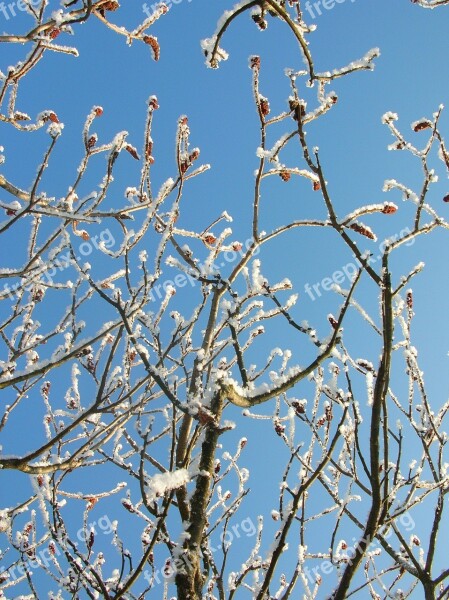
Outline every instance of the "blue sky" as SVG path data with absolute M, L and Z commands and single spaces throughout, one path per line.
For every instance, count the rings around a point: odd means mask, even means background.
M 260 33 L 247 14 L 238 19 L 220 44 L 231 54 L 218 70 L 206 69 L 199 42 L 213 33 L 220 14 L 232 4 L 217 1 L 183 0 L 153 26 L 150 33 L 157 36 L 162 50 L 159 63 L 152 62 L 149 48 L 140 43 L 127 47 L 124 39 L 107 30 L 95 18 L 77 29 L 74 42 L 80 53 L 79 59 L 51 53 L 21 83 L 18 108 L 33 115 L 47 108 L 54 110 L 66 125 L 44 184 L 50 195 L 64 195 L 82 156 L 81 132 L 84 119 L 94 104 L 104 107 L 104 115 L 95 121 L 95 129 L 103 142 L 120 130 L 128 130 L 130 143 L 142 149 L 147 97 L 156 93 L 160 104 L 153 125 L 155 165 L 153 172 L 154 190 L 174 172 L 176 121 L 181 114 L 188 114 L 192 145 L 201 148 L 201 160 L 212 165 L 211 170 L 187 185 L 181 226 L 203 228 L 225 209 L 234 217 L 233 237 L 243 241 L 250 237 L 251 205 L 259 139 L 259 124 L 252 97 L 248 56 L 258 53 L 262 60 L 260 92 L 270 99 L 272 115 L 286 110 L 289 87 L 284 68 L 301 69 L 302 61 L 298 46 L 280 23 L 270 18 L 268 30 Z M 380 116 L 389 110 L 399 113 L 401 130 L 418 138 L 410 129 L 411 122 L 435 112 L 441 103 L 448 103 L 449 10 L 423 10 L 406 0 L 347 0 L 308 19 L 318 27 L 309 40 L 317 72 L 337 68 L 363 56 L 372 46 L 381 48 L 374 72 L 359 72 L 334 82 L 333 88 L 340 98 L 335 108 L 309 127 L 308 139 L 320 148 L 321 160 L 338 213 L 344 215 L 359 205 L 393 201 L 401 208 L 395 215 L 374 217 L 370 221 L 380 240 L 411 226 L 411 211 L 396 193 L 382 193 L 383 180 L 393 177 L 419 190 L 421 179 L 420 164 L 408 155 L 386 151 L 392 139 Z M 416 313 L 414 329 L 428 388 L 438 407 L 449 393 L 447 378 L 449 321 L 445 318 L 449 290 L 447 265 L 449 256 L 447 237 L 442 231 L 400 252 L 393 262 L 398 277 L 424 259 L 427 267 L 414 284 Z M 315 284 L 353 260 L 348 251 L 341 248 L 335 232 L 310 230 L 287 236 L 261 252 L 265 273 L 278 281 L 289 276 L 300 296 L 295 314 L 298 320 L 307 319 L 324 337 L 329 331 L 326 315 L 337 310 L 342 301 L 329 291 L 314 300 L 305 291 L 305 284 Z M 244 458 L 251 469 L 251 494 L 241 512 L 254 520 L 260 512 L 268 518 L 277 496 L 278 469 L 282 461 L 282 443 L 272 435 L 270 422 L 256 421 L 247 426 L 238 409 L 231 407 L 228 414 L 239 426 L 227 439 L 231 446 L 249 429 L 257 440 L 270 439 L 270 445 L 251 440 Z M 324 214 L 321 198 L 304 181 L 278 182 L 268 184 L 262 199 L 264 226 L 267 230 L 290 219 Z M 3 125 L 0 136 L 7 158 L 1 172 L 26 189 L 49 140 L 44 130 L 24 136 Z M 116 207 L 126 203 L 121 190 L 138 179 L 139 165 L 126 155 L 116 173 Z M 255 345 L 254 357 L 261 362 L 273 346 L 295 347 L 296 337 L 286 329 L 278 340 L 274 328 L 266 339 Z M 361 334 L 361 322 L 355 318 L 346 334 L 356 354 L 377 354 L 365 346 L 378 343 Z M 123 6 L 110 19 L 135 25 L 144 15 L 140 1 L 123 2 Z M 449 208 L 440 201 L 449 190 L 442 164 L 435 160 L 440 178 L 429 197 L 443 216 Z M 8 20 L 0 12 L 0 32 L 26 32 L 29 20 L 22 12 Z M 377 316 L 377 294 L 367 281 L 356 298 Z M 9 266 L 18 240 L 12 235 L 0 241 L 1 267 Z M 26 49 L 2 44 L 0 69 L 4 71 Z M 285 153 L 289 166 L 301 166 L 299 148 Z M 23 490 L 28 484 L 24 477 L 2 475 Z M 8 436 L 2 442 L 6 452 L 13 452 L 18 440 Z M 445 110 L 441 120 L 441 130 L 448 130 L 449 118 Z M 360 241 L 360 245 L 376 252 L 378 243 Z M 87 183 L 95 187 L 97 180 L 93 173 Z M 25 428 L 32 433 L 33 421 Z M 272 487 L 266 488 L 267 474 Z

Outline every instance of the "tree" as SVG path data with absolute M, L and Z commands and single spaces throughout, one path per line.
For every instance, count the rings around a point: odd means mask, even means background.
M 424 264 L 399 272 L 396 256 L 407 253 L 416 239 L 448 229 L 440 196 L 435 203 L 436 166 L 449 169 L 449 156 L 441 126 L 443 108 L 412 123 L 412 134 L 404 134 L 395 113 L 385 112 L 382 121 L 393 137 L 390 149 L 401 151 L 422 168 L 422 179 L 416 187 L 389 178 L 383 190 L 408 202 L 404 218 L 393 201 L 353 207 L 342 215 L 342 204 L 333 197 L 321 152 L 307 141 L 308 128 L 339 104 L 330 85 L 373 69 L 378 49 L 334 71 L 318 71 L 308 41 L 314 37 L 304 2 L 244 1 L 223 15 L 213 36 L 201 42 L 208 67 L 217 68 L 227 57 L 222 38 L 248 12 L 261 31 L 271 20 L 296 40 L 303 70 L 287 69 L 286 109 L 273 117 L 269 99 L 259 91 L 270 83 L 259 55 L 250 56 L 255 113 L 260 131 L 251 213 L 246 241 L 234 239 L 225 208 L 213 204 L 194 229 L 183 222 L 187 190 L 209 169 L 192 143 L 188 117 L 178 118 L 173 174 L 154 192 L 155 151 L 152 136 L 160 101 L 153 94 L 148 101 L 142 156 L 123 131 L 104 144 L 93 131 L 104 111 L 95 105 L 85 120 L 81 161 L 61 196 L 51 173 L 63 130 L 56 106 L 31 117 L 22 109 L 21 88 L 50 52 L 77 55 L 77 50 L 58 41 L 97 20 L 130 42 L 144 43 L 159 60 L 159 41 L 147 31 L 167 16 L 169 6 L 161 4 L 133 29 L 118 25 L 121 10 L 116 0 L 74 1 L 49 14 L 43 3 L 24 3 L 35 24 L 26 35 L 2 35 L 0 42 L 24 45 L 28 53 L 2 75 L 0 116 L 7 136 L 13 129 L 25 136 L 45 127 L 50 139 L 30 186 L 0 173 L 2 254 L 8 267 L 2 268 L 0 386 L 2 393 L 2 478 L 14 502 L 0 510 L 1 549 L 0 598 L 166 598 L 175 593 L 178 599 L 304 598 L 449 598 L 449 568 L 442 563 L 445 498 L 448 488 L 444 424 L 449 402 L 436 406 L 428 394 L 412 333 L 415 315 L 411 283 Z M 313 296 L 332 286 L 335 310 L 313 326 L 300 319 L 301 307 L 288 275 L 288 261 L 270 277 L 262 267 L 284 237 L 293 240 L 308 228 L 348 249 L 354 261 L 305 291 Z M 247 462 L 261 450 L 267 420 L 273 434 L 266 442 L 276 447 L 275 469 L 266 498 L 273 522 L 253 517 Z M 296 217 L 265 232 L 264 190 L 296 181 L 303 196 L 313 197 L 313 216 Z M 391 218 L 400 218 L 399 233 L 384 238 L 375 257 L 372 244 Z M 448 1 L 412 0 L 427 9 Z M 421 519 L 429 530 L 424 540 L 414 528 Z M 126 165 L 138 160 L 139 176 Z M 294 352 L 283 348 L 286 337 L 294 344 Z M 71 148 L 71 166 L 81 148 Z M 127 204 L 116 199 L 124 191 Z M 355 340 L 353 328 L 364 331 Z

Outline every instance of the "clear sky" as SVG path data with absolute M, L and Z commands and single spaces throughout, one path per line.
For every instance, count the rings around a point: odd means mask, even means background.
M 250 237 L 252 196 L 259 141 L 259 124 L 252 97 L 249 55 L 261 55 L 261 93 L 269 98 L 273 115 L 286 109 L 289 87 L 284 68 L 302 69 L 302 58 L 296 42 L 289 37 L 285 27 L 271 18 L 266 32 L 260 32 L 246 13 L 232 25 L 221 44 L 231 55 L 217 70 L 206 69 L 199 41 L 213 34 L 218 17 L 233 5 L 217 0 L 180 0 L 149 32 L 160 40 L 161 58 L 156 64 L 151 58 L 150 49 L 142 44 L 126 46 L 125 39 L 107 30 L 94 18 L 76 30 L 73 40 L 81 55 L 77 58 L 51 53 L 21 82 L 18 108 L 33 115 L 47 108 L 55 111 L 65 126 L 45 184 L 49 194 L 62 195 L 73 178 L 82 153 L 81 129 L 85 118 L 93 105 L 102 105 L 105 114 L 95 122 L 95 130 L 105 142 L 119 130 L 129 131 L 129 142 L 142 150 L 147 96 L 156 93 L 160 104 L 153 126 L 155 165 L 153 172 L 155 190 L 174 170 L 176 121 L 181 114 L 188 114 L 192 145 L 200 147 L 202 161 L 212 164 L 210 171 L 188 184 L 179 226 L 203 228 L 224 210 L 233 215 L 233 237 L 244 241 Z M 390 217 L 374 217 L 370 221 L 380 240 L 412 226 L 411 212 L 397 193 L 382 193 L 383 180 L 393 177 L 419 190 L 422 172 L 418 161 L 386 149 L 393 140 L 380 117 L 389 110 L 399 113 L 399 128 L 411 136 L 410 123 L 422 117 L 431 117 L 441 103 L 448 105 L 441 119 L 442 129 L 449 131 L 449 35 L 449 9 L 423 10 L 407 0 L 341 0 L 330 9 L 312 7 L 306 18 L 318 28 L 309 40 L 317 72 L 342 67 L 374 47 L 381 48 L 374 72 L 358 72 L 335 82 L 332 88 L 339 96 L 338 104 L 325 116 L 309 127 L 309 141 L 318 146 L 329 187 L 340 216 L 360 205 L 393 201 L 401 209 Z M 446 232 L 424 239 L 399 253 L 393 264 L 399 276 L 423 259 L 427 266 L 414 284 L 416 313 L 414 330 L 428 388 L 437 407 L 446 399 L 449 389 L 447 377 L 449 326 L 447 317 L 449 243 Z M 354 260 L 348 251 L 340 246 L 335 232 L 311 230 L 286 237 L 261 253 L 265 273 L 272 279 L 291 278 L 299 297 L 295 315 L 299 321 L 306 319 L 324 336 L 328 331 L 327 313 L 337 311 L 342 300 L 331 292 L 311 295 L 305 290 Z M 251 438 L 243 462 L 251 471 L 251 493 L 241 511 L 254 520 L 262 512 L 269 521 L 269 509 L 275 508 L 283 444 L 269 430 L 271 423 L 245 421 L 238 409 L 231 407 L 228 416 L 237 422 L 237 429 L 227 439 Z M 290 219 L 324 215 L 321 199 L 303 181 L 279 182 L 268 185 L 262 200 L 263 227 L 267 230 Z M 49 140 L 44 129 L 32 134 L 20 134 L 2 125 L 0 140 L 8 159 L 0 171 L 17 184 L 27 189 Z M 125 155 L 116 174 L 117 206 L 127 203 L 120 189 L 138 179 L 139 165 Z M 145 16 L 139 0 L 123 0 L 121 8 L 110 19 L 128 25 L 136 24 Z M 0 33 L 26 33 L 30 19 L 23 13 L 13 14 L 0 12 Z M 261 362 L 273 346 L 291 347 L 297 343 L 293 332 L 286 331 L 280 340 L 272 330 L 270 338 L 256 346 L 255 359 Z M 432 187 L 430 199 L 445 217 L 449 207 L 441 202 L 449 188 L 442 164 L 435 161 L 441 180 Z M 357 355 L 373 354 L 356 318 L 347 336 Z M 2 72 L 25 51 L 24 46 L 0 45 L 0 68 Z M 7 267 L 15 256 L 16 236 L 0 240 L 0 268 Z M 363 283 L 357 299 L 376 315 L 377 295 L 370 283 Z M 18 440 L 6 437 L 1 442 L 6 453 L 14 453 Z M 302 166 L 300 153 L 288 152 L 289 166 Z M 18 490 L 27 487 L 26 479 L 7 474 Z M 377 255 L 378 243 L 362 240 L 358 243 Z M 33 424 L 30 420 L 24 429 L 32 436 Z M 13 500 L 9 490 L 5 504 Z M 260 443 L 265 434 L 270 444 Z M 97 185 L 94 175 L 89 184 Z

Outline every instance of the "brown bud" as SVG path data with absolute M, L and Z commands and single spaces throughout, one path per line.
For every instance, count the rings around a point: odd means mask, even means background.
M 371 372 L 373 371 L 372 365 L 370 364 L 366 361 L 362 359 L 360 359 L 355 362 L 359 365 L 359 366 Z
M 260 30 L 264 30 L 266 29 L 268 25 L 266 20 L 264 19 L 263 18 L 261 14 L 253 14 L 252 17 L 253 20 L 259 28 Z
M 58 37 L 60 35 L 61 31 L 62 30 L 57 27 L 54 27 L 50 29 L 47 34 L 50 39 L 54 39 Z
M 142 38 L 144 42 L 144 43 L 150 46 L 152 50 L 153 54 L 154 61 L 158 61 L 160 57 L 160 47 L 156 37 L 146 35 Z
M 16 121 L 26 121 L 30 120 L 30 117 L 26 114 L 18 111 L 14 113 L 13 118 Z
M 293 401 L 292 404 L 293 408 L 294 408 L 297 415 L 300 415 L 305 413 L 305 407 L 303 403 L 297 401 Z
M 216 242 L 216 238 L 212 235 L 210 234 L 208 234 L 202 237 L 203 241 L 207 244 L 212 245 Z
M 290 98 L 289 101 L 289 107 L 291 112 L 292 110 L 293 114 L 293 119 L 297 121 L 303 118 L 306 114 L 306 105 L 304 101 L 300 101 Z
M 78 358 L 85 356 L 86 356 L 92 352 L 92 348 L 91 346 L 87 346 L 75 355 Z
M 90 373 L 94 373 L 96 369 L 96 365 L 93 359 L 92 355 L 88 355 L 90 356 L 87 359 L 87 368 Z
M 117 0 L 109 0 L 101 5 L 101 9 L 104 10 L 112 12 L 117 10 L 120 6 Z
M 150 140 L 151 141 L 147 142 L 145 149 L 145 156 L 148 161 L 151 158 L 153 146 L 153 142 Z M 154 162 L 154 159 L 153 160 Z
M 274 427 L 276 434 L 281 437 L 284 433 L 285 429 L 285 426 L 278 422 L 275 422 Z
M 59 123 L 59 120 L 56 114 L 52 111 L 47 111 L 42 114 L 41 118 L 43 122 L 47 122 L 50 121 L 54 123 Z
M 255 55 L 250 57 L 250 68 L 253 69 L 259 70 L 260 69 L 261 61 L 259 56 Z
M 386 203 L 383 208 L 381 212 L 384 214 L 392 214 L 396 212 L 397 210 L 397 206 L 393 204 L 389 203 Z
M 259 103 L 261 114 L 264 116 L 268 116 L 270 112 L 270 106 L 268 100 L 265 98 L 261 98 L 260 101 L 260 105 Z
M 361 225 L 357 223 L 352 223 L 349 227 L 349 228 L 366 237 L 370 239 L 375 240 L 375 237 L 373 233 L 368 229 L 362 225 Z
M 131 156 L 137 160 L 140 160 L 140 158 L 137 152 L 136 148 L 129 144 L 127 144 L 126 146 L 125 144 L 125 149 Z
M 93 531 L 91 531 L 87 545 L 87 546 L 90 550 L 94 544 L 95 536 Z
M 414 132 L 418 132 L 425 129 L 430 128 L 432 125 L 433 124 L 429 121 L 425 119 L 423 119 L 414 125 L 413 130 Z
M 329 315 L 328 318 L 329 323 L 330 323 L 333 328 L 333 329 L 337 329 L 338 325 L 338 323 L 332 315 Z
M 92 509 L 97 502 L 97 498 L 91 497 L 92 498 L 88 498 L 88 502 L 87 509 L 88 511 Z
M 199 158 L 200 153 L 198 149 L 195 149 L 189 156 L 189 161 L 192 162 L 193 162 Z
M 159 108 L 158 100 L 156 96 L 155 97 L 154 95 L 150 97 L 149 102 L 149 107 L 150 107 L 155 110 Z
M 129 500 L 125 499 L 126 500 L 122 500 L 122 504 L 125 509 L 132 513 L 135 512 L 133 507 Z
M 44 292 L 43 288 L 37 288 L 34 292 L 32 296 L 32 300 L 35 302 L 41 302 L 44 296 Z

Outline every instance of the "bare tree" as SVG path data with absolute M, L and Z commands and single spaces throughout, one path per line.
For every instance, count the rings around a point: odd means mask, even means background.
M 63 36 L 95 18 L 130 41 L 144 41 L 158 60 L 159 44 L 147 29 L 169 10 L 163 5 L 131 32 L 116 23 L 116 0 L 69 2 L 49 18 L 44 4 L 25 3 L 36 24 L 26 35 L 1 35 L 0 42 L 25 45 L 27 56 L 1 75 L 1 122 L 25 134 L 48 126 L 49 142 L 31 185 L 0 175 L 2 254 L 8 267 L 2 268 L 0 383 L 2 402 L 1 432 L 7 442 L 0 457 L 3 480 L 17 486 L 14 505 L 0 509 L 1 548 L 0 598 L 90 598 L 121 599 L 168 598 L 175 589 L 179 599 L 362 598 L 449 598 L 449 568 L 436 568 L 448 480 L 443 423 L 449 404 L 432 407 L 412 337 L 414 310 L 411 280 L 423 268 L 421 263 L 407 273 L 394 272 L 391 258 L 418 237 L 449 225 L 428 200 L 438 160 L 449 172 L 449 156 L 440 127 L 441 106 L 431 117 L 416 121 L 409 137 L 397 126 L 398 115 L 387 112 L 382 119 L 394 138 L 390 148 L 408 153 L 423 172 L 419 191 L 389 179 L 384 190 L 412 205 L 412 218 L 397 236 L 381 242 L 381 258 L 375 262 L 362 243 L 378 239 L 367 221 L 375 214 L 387 217 L 399 208 L 392 201 L 362 206 L 342 216 L 326 179 L 326 166 L 307 140 L 308 125 L 333 109 L 339 98 L 328 87 L 342 77 L 373 68 L 378 49 L 342 68 L 318 73 L 307 41 L 312 32 L 301 12 L 301 2 L 244 1 L 222 17 L 213 36 L 201 43 L 209 66 L 216 68 L 228 55 L 220 46 L 227 28 L 248 11 L 261 30 L 275 17 L 298 42 L 298 56 L 304 58 L 304 71 L 286 71 L 286 111 L 272 116 L 268 98 L 261 94 L 265 74 L 259 56 L 250 57 L 256 119 L 260 124 L 251 226 L 246 240 L 233 240 L 229 214 L 213 206 L 197 231 L 183 228 L 181 206 L 191 179 L 207 171 L 198 148 L 191 148 L 188 118 L 178 118 L 174 171 L 157 192 L 152 189 L 153 150 L 152 127 L 158 106 L 157 96 L 149 97 L 142 157 L 123 131 L 104 144 L 92 130 L 104 110 L 95 105 L 84 123 L 82 157 L 63 197 L 54 197 L 49 172 L 62 130 L 56 110 L 43 110 L 34 119 L 20 110 L 19 84 L 49 51 L 76 55 L 76 48 L 58 44 Z M 355 257 L 357 265 L 347 289 L 333 285 L 342 302 L 337 313 L 327 316 L 327 335 L 319 336 L 317 327 L 299 320 L 286 265 L 273 282 L 263 274 L 261 256 L 279 238 L 311 227 L 330 230 Z M 251 520 L 241 507 L 249 492 L 244 447 L 257 451 L 257 439 L 243 437 L 248 419 L 269 420 L 286 458 L 272 524 Z M 279 178 L 287 185 L 292 177 L 303 178 L 316 201 L 316 218 L 298 218 L 267 232 L 261 230 L 263 185 L 270 178 Z M 140 161 L 141 177 L 125 188 L 126 207 L 114 206 L 114 174 L 126 158 Z M 343 325 L 361 315 L 367 342 L 359 359 Z M 411 525 L 424 505 L 429 525 L 428 539 L 419 539 Z M 286 331 L 296 335 L 298 354 L 278 348 Z M 296 144 L 302 161 L 293 167 L 282 162 L 286 149 Z M 25 417 L 36 421 L 32 451 L 22 429 Z M 379 307 L 379 315 L 364 309 L 367 288 Z M 271 131 L 283 125 L 284 133 L 271 145 Z M 430 9 L 448 2 L 414 0 Z M 262 351 L 268 354 L 263 366 L 251 364 Z M 244 424 L 229 421 L 240 406 Z M 253 547 L 235 548 L 246 534 Z M 100 172 L 96 156 L 106 155 L 105 170 Z M 10 439 L 24 451 L 9 455 Z M 33 488 L 28 495 L 22 482 L 28 476 Z M 307 86 L 316 92 L 315 99 L 305 100 Z

